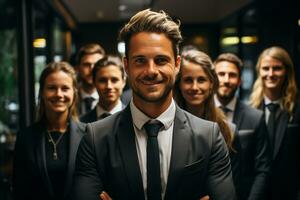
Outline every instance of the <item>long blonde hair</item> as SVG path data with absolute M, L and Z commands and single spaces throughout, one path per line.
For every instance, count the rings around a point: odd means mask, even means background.
M 182 76 L 182 69 L 187 61 L 199 65 L 199 68 L 202 68 L 205 73 L 208 77 L 213 86 L 212 87 L 209 95 L 202 105 L 204 109 L 203 115 L 197 117 L 211 121 L 216 122 L 219 126 L 228 148 L 231 150 L 233 150 L 232 146 L 233 136 L 232 132 L 227 123 L 225 116 L 221 110 L 215 106 L 214 99 L 213 100 L 214 95 L 218 88 L 219 83 L 218 78 L 214 70 L 214 66 L 209 56 L 203 52 L 196 50 L 189 50 L 182 54 L 182 60 L 180 72 L 177 76 L 173 91 L 174 98 L 178 105 L 185 110 L 187 109 L 186 102 L 181 92 L 180 87 L 180 83 Z
M 262 104 L 263 103 L 264 91 L 262 79 L 260 72 L 261 62 L 264 57 L 269 56 L 274 59 L 278 60 L 282 62 L 287 72 L 286 75 L 282 89 L 282 104 L 284 109 L 292 116 L 293 109 L 295 105 L 296 98 L 297 92 L 297 87 L 295 77 L 294 66 L 292 61 L 287 51 L 280 47 L 274 46 L 264 50 L 260 55 L 256 66 L 257 76 L 258 76 L 254 84 L 252 92 L 250 98 L 250 105 L 251 105 L 256 108 L 259 108 Z

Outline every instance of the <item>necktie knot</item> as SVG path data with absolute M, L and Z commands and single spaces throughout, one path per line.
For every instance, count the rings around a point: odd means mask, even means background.
M 91 110 L 92 108 L 92 104 L 95 99 L 92 97 L 87 97 L 85 98 L 84 99 L 85 107 L 87 112 Z
M 145 123 L 144 127 L 149 138 L 150 137 L 157 137 L 157 136 L 159 132 L 159 131 L 163 125 L 160 121 L 154 121 L 156 122 L 147 121 L 149 122 Z
M 271 103 L 267 105 L 267 109 L 268 108 L 270 112 L 276 112 L 279 107 L 279 105 L 274 103 Z
M 101 115 L 100 115 L 99 119 L 103 119 L 111 115 L 112 114 L 106 112 L 104 113 Z

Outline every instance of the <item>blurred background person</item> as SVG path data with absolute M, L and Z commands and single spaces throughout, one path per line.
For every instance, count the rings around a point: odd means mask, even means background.
M 78 122 L 76 103 L 78 97 L 77 90 L 76 74 L 72 66 L 65 62 L 51 62 L 43 71 L 40 77 L 40 82 L 37 122 L 18 133 L 15 149 L 14 169 L 13 180 L 13 191 L 14 199 L 19 200 L 58 200 L 67 199 L 68 197 L 72 181 L 75 164 L 76 153 L 85 128 L 84 124 Z
M 269 193 L 268 199 L 276 200 L 291 199 L 297 199 L 297 191 L 299 195 L 300 181 L 300 131 L 299 127 L 300 121 L 300 111 L 299 100 L 295 77 L 294 66 L 292 61 L 287 51 L 280 47 L 274 46 L 264 50 L 259 56 L 256 67 L 257 73 L 257 78 L 254 84 L 252 93 L 250 97 L 250 102 L 253 107 L 261 109 L 265 114 L 265 118 L 268 128 L 269 134 L 268 138 L 271 146 L 272 156 L 272 162 Z
M 94 108 L 97 104 L 99 97 L 97 92 L 93 83 L 92 73 L 95 63 L 99 60 L 104 57 L 105 53 L 104 49 L 98 44 L 92 43 L 84 46 L 79 49 L 77 56 L 77 63 L 76 68 L 78 75 L 79 87 L 79 98 L 78 107 L 79 115 L 82 115 L 88 112 Z
M 237 133 L 241 144 L 239 149 L 236 145 L 235 150 L 240 153 L 235 155 L 243 156 L 239 159 L 243 162 L 235 167 L 234 161 L 232 166 L 234 177 L 234 181 L 236 188 L 238 200 L 242 200 L 253 199 L 251 200 L 265 199 L 267 184 L 267 180 L 270 168 L 270 155 L 268 147 L 268 138 L 267 140 L 268 133 L 264 117 L 263 112 L 253 108 L 239 100 L 235 95 L 241 83 L 241 75 L 243 63 L 237 56 L 231 53 L 223 53 L 217 57 L 214 63 L 215 65 L 215 71 L 219 80 L 219 87 L 215 96 L 215 102 L 216 106 L 223 110 L 228 121 L 234 123 L 238 131 Z
M 107 57 L 105 57 L 96 62 L 95 66 L 92 72 L 94 85 L 97 91 L 99 96 L 99 100 L 97 106 L 92 110 L 81 117 L 80 116 L 80 121 L 87 123 L 93 122 L 99 120 L 97 119 L 102 119 L 121 110 L 126 106 L 121 102 L 120 97 L 122 94 L 123 89 L 125 85 L 125 74 L 123 66 Z

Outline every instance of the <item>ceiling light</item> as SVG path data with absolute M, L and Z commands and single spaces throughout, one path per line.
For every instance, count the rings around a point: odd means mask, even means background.
M 258 40 L 257 36 L 243 36 L 241 40 L 243 42 L 241 43 L 247 44 L 252 43 L 256 43 Z
M 46 39 L 44 38 L 36 38 L 35 40 L 34 38 L 33 44 L 34 48 L 45 48 L 46 46 Z
M 126 5 L 119 5 L 119 11 L 124 11 L 128 8 L 127 7 Z
M 221 40 L 221 44 L 225 46 L 228 45 L 235 45 L 239 43 L 240 41 L 239 37 L 235 36 L 231 36 L 233 37 L 225 37 Z

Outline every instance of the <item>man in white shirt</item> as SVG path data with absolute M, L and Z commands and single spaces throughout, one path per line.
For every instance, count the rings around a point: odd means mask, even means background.
M 118 112 L 125 108 L 120 99 L 123 89 L 125 85 L 125 73 L 122 65 L 114 61 L 109 59 L 108 57 L 104 57 L 97 62 L 94 67 L 92 72 L 93 78 L 93 82 L 97 91 L 99 95 L 99 100 L 97 106 L 92 110 L 84 115 L 80 117 L 80 121 L 87 123 L 93 122 Z
M 79 115 L 82 115 L 92 110 L 97 104 L 99 97 L 97 92 L 93 83 L 92 74 L 92 69 L 93 69 L 96 62 L 100 59 L 104 57 L 105 53 L 104 49 L 98 44 L 91 43 L 84 46 L 80 48 L 77 55 L 76 60 L 77 61 L 76 68 L 78 74 L 79 88 L 78 87 L 79 94 L 78 109 Z
M 162 11 L 154 12 L 148 9 L 139 12 L 130 19 L 120 32 L 120 37 L 125 43 L 125 52 L 124 65 L 133 93 L 133 97 L 129 105 L 122 111 L 104 119 L 87 125 L 87 133 L 82 142 L 78 151 L 76 169 L 73 188 L 73 200 L 91 200 L 106 199 L 108 193 L 112 199 L 137 199 L 141 200 L 180 199 L 199 199 L 208 194 L 213 200 L 235 200 L 235 191 L 233 186 L 229 156 L 225 142 L 221 135 L 217 124 L 196 117 L 180 109 L 173 101 L 172 89 L 180 66 L 179 44 L 182 39 L 178 24 Z
M 226 53 L 219 55 L 215 62 L 215 71 L 219 80 L 219 87 L 215 99 L 216 106 L 223 110 L 229 122 L 236 124 L 237 133 L 234 137 L 234 143 L 233 148 L 237 151 L 231 154 L 233 176 L 238 198 L 238 200 L 249 199 L 265 199 L 267 182 L 267 178 L 270 168 L 270 158 L 267 139 L 267 130 L 263 112 L 262 112 L 247 105 L 240 101 L 235 95 L 236 92 L 241 83 L 242 61 L 235 55 L 231 53 Z

